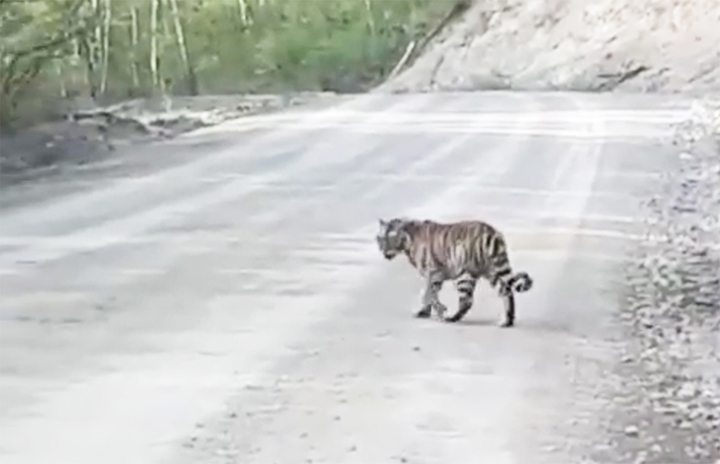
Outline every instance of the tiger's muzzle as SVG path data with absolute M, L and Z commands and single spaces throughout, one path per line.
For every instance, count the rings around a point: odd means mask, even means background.
M 388 251 L 383 251 L 383 255 L 385 259 L 390 260 L 391 260 L 398 255 L 397 254 L 396 252 Z

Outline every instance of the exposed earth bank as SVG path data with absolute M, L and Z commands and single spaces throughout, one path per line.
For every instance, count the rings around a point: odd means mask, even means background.
M 269 113 L 301 105 L 312 104 L 322 105 L 334 100 L 335 94 L 327 92 L 302 92 L 283 95 L 210 95 L 191 97 L 167 97 L 163 99 L 136 99 L 105 107 L 97 107 L 88 102 L 68 111 L 66 119 L 48 122 L 11 133 L 0 134 L 0 184 L 4 187 L 51 173 L 62 167 L 77 168 L 113 158 L 121 160 L 128 154 L 136 153 L 140 147 L 156 141 L 170 139 L 182 134 L 204 127 L 214 126 L 225 121 L 252 115 Z M 152 153 L 153 149 L 143 150 Z
M 720 88 L 720 27 L 720 2 L 713 0 L 603 0 L 590 2 L 583 0 L 476 0 L 461 18 L 442 31 L 418 59 L 397 76 L 376 89 L 381 92 L 409 92 L 443 90 L 472 90 L 495 89 L 660 92 L 680 92 L 696 94 L 717 93 Z

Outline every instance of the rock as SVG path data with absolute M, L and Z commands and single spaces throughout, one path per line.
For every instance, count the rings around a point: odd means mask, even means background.
M 646 462 L 647 458 L 647 452 L 643 451 L 640 451 L 635 458 L 633 462 L 633 464 L 643 464 Z
M 696 386 L 689 382 L 682 385 L 678 391 L 677 396 L 683 399 L 688 399 L 692 398 L 696 395 L 697 391 Z
M 639 431 L 638 427 L 632 425 L 628 426 L 624 429 L 624 431 L 625 435 L 631 437 L 638 437 L 639 435 Z
M 692 429 L 692 422 L 684 420 L 678 424 L 678 428 L 682 430 L 688 430 Z
M 671 415 L 676 414 L 676 410 L 672 408 L 666 407 L 656 407 L 654 412 L 664 415 Z

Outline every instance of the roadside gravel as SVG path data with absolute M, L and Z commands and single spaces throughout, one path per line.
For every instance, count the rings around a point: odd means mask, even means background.
M 698 105 L 692 118 L 678 127 L 674 143 L 679 149 L 679 169 L 665 180 L 662 191 L 647 203 L 647 236 L 628 272 L 630 285 L 626 307 L 620 317 L 631 339 L 621 369 L 626 394 L 617 399 L 628 408 L 617 416 L 615 427 L 622 432 L 616 445 L 623 457 L 623 462 L 657 464 L 720 464 L 720 106 Z

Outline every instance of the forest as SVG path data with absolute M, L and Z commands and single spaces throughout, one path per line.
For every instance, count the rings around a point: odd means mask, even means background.
M 3 124 L 54 118 L 76 98 L 89 98 L 98 104 L 107 104 L 133 98 L 163 95 L 205 95 L 275 93 L 293 91 L 361 92 L 388 76 L 399 62 L 414 54 L 463 1 L 453 0 L 0 0 L 0 117 Z

